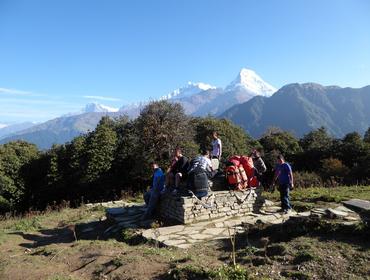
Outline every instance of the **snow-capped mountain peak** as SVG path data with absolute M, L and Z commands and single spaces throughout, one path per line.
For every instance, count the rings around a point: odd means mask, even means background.
M 9 125 L 0 123 L 0 129 L 4 128 L 8 126 Z
M 91 103 L 88 103 L 83 110 L 83 113 L 98 112 L 104 112 L 102 113 L 109 112 L 118 112 L 119 109 L 100 104 L 95 102 Z
M 225 88 L 225 91 L 231 91 L 240 89 L 244 89 L 254 93 L 257 95 L 270 96 L 275 92 L 278 90 L 266 82 L 256 73 L 252 70 L 244 68 L 242 68 L 239 73 L 237 77 Z
M 176 98 L 180 98 L 189 96 L 211 89 L 216 89 L 216 87 L 210 85 L 202 82 L 194 83 L 189 81 L 186 86 L 177 89 L 166 95 L 161 97 L 160 100 L 166 100 Z

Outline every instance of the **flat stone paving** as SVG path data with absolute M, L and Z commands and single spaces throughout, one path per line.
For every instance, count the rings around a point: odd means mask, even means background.
M 361 219 L 358 214 L 344 206 L 340 206 L 335 208 L 315 208 L 310 211 L 297 213 L 298 212 L 292 211 L 288 214 L 279 213 L 280 208 L 273 203 L 268 201 L 263 209 L 258 213 L 250 213 L 242 217 L 226 217 L 184 225 L 179 225 L 163 227 L 144 229 L 149 227 L 153 221 L 143 221 L 141 218 L 145 210 L 145 205 L 141 204 L 131 204 L 125 207 L 115 207 L 107 209 L 107 218 L 113 221 L 113 225 L 107 231 L 115 232 L 123 228 L 131 228 L 136 229 L 141 233 L 144 238 L 157 241 L 167 246 L 173 246 L 186 249 L 197 243 L 213 240 L 229 238 L 234 232 L 240 233 L 245 231 L 249 225 L 253 225 L 257 223 L 268 224 L 279 224 L 284 222 L 291 217 L 315 217 L 341 220 L 342 224 L 358 223 Z
M 352 200 L 345 201 L 342 203 L 346 206 L 355 210 L 362 211 L 370 211 L 370 201 L 358 199 L 350 199 Z

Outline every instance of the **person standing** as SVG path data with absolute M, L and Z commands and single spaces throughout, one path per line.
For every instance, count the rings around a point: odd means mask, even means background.
M 219 163 L 221 159 L 222 151 L 222 144 L 221 140 L 218 135 L 218 133 L 217 131 L 213 131 L 212 136 L 213 139 L 211 143 L 212 147 L 211 157 L 212 161 L 213 169 L 216 170 L 219 168 Z
M 160 195 L 163 191 L 164 190 L 165 176 L 162 170 L 159 166 L 157 162 L 153 162 L 151 163 L 153 171 L 152 183 L 150 188 L 144 195 L 144 197 L 145 203 L 147 207 L 146 211 L 144 215 L 144 219 L 148 219 L 152 218 L 157 207 L 159 201 Z
M 294 186 L 294 181 L 292 169 L 289 163 L 285 162 L 283 155 L 279 155 L 277 158 L 277 165 L 273 182 L 274 182 L 274 185 L 277 179 L 279 183 L 279 188 L 281 203 L 281 211 L 285 213 L 286 214 L 290 212 L 291 210 L 290 200 L 289 196 L 290 190 L 292 190 Z

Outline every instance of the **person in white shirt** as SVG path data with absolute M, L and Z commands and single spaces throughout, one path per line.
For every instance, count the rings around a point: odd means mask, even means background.
M 218 136 L 218 134 L 215 130 L 212 134 L 212 137 L 213 139 L 211 143 L 212 145 L 212 149 L 211 158 L 215 158 L 219 160 L 221 159 L 222 151 L 222 144 L 221 140 Z
M 218 136 L 218 134 L 215 130 L 212 134 L 212 139 L 213 137 L 212 143 L 211 141 L 212 149 L 211 156 L 213 169 L 216 170 L 218 169 L 222 153 L 222 144 L 221 140 Z
M 209 183 L 208 181 L 211 175 L 212 170 L 212 166 L 211 162 L 209 158 L 209 151 L 205 150 L 201 152 L 201 154 L 193 159 L 190 163 L 190 167 L 188 175 L 187 186 L 188 184 L 188 189 L 192 191 L 194 195 L 200 199 L 202 197 L 207 196 L 209 188 Z
M 198 167 L 207 172 L 210 174 L 213 170 L 211 161 L 209 157 L 209 151 L 205 150 L 203 150 L 200 155 L 194 158 L 190 163 L 189 173 L 196 169 Z

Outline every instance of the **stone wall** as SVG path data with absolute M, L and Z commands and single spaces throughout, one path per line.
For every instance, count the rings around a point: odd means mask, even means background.
M 243 192 L 239 191 L 215 191 L 200 200 L 195 197 L 183 197 L 166 193 L 161 197 L 160 206 L 160 217 L 165 222 L 187 224 L 195 222 L 229 216 L 229 217 L 238 216 L 242 216 L 248 213 L 255 211 L 261 207 L 264 201 L 261 195 L 261 189 L 251 189 Z

